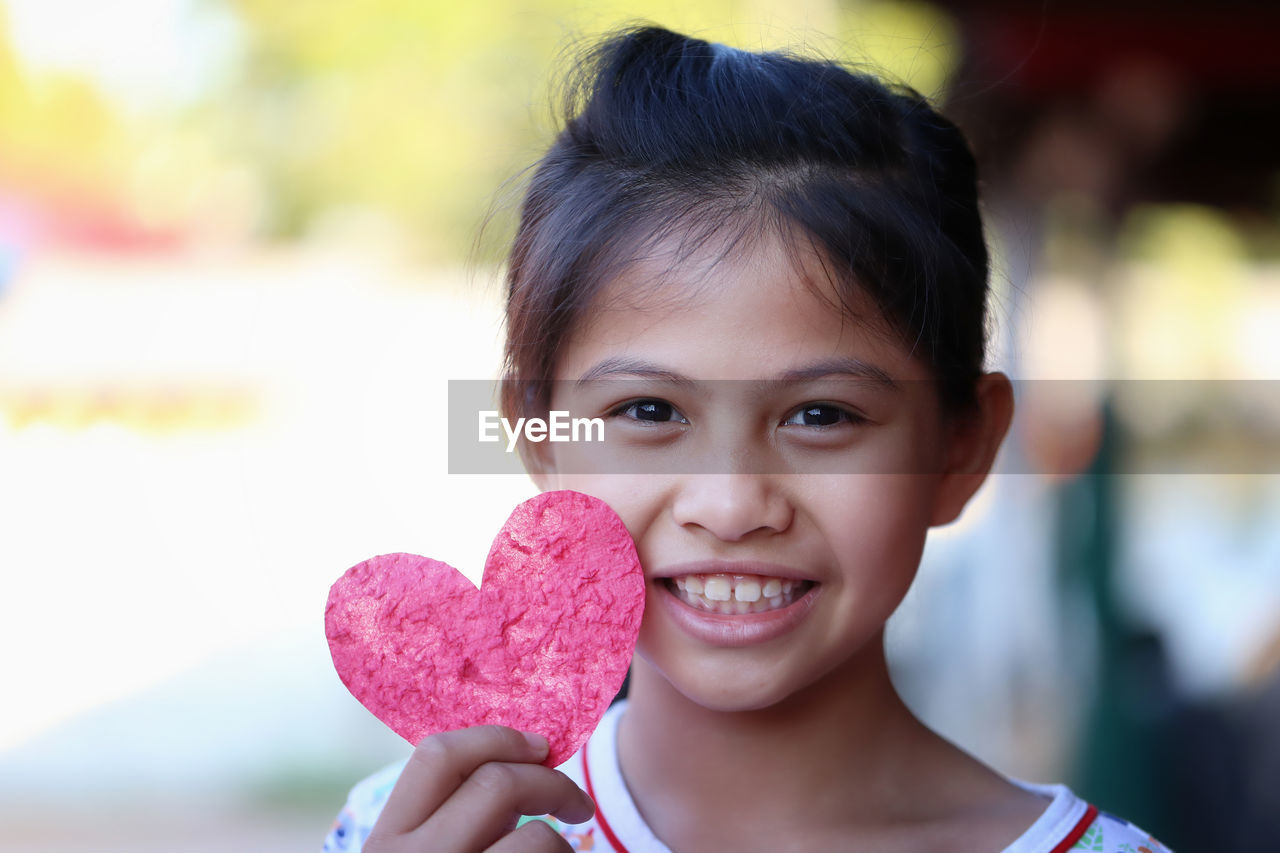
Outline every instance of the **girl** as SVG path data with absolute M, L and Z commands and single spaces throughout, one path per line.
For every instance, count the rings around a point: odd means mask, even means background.
M 540 489 L 571 488 L 603 498 L 620 514 L 637 544 L 649 590 L 627 700 L 612 707 L 586 747 L 557 771 L 538 765 L 548 749 L 542 736 L 486 726 L 428 737 L 407 761 L 357 785 L 325 849 L 369 851 L 958 851 L 1161 850 L 1148 835 L 1091 807 L 1062 786 L 1035 786 L 1005 778 L 925 728 L 900 701 L 889 678 L 882 642 L 885 623 L 913 582 L 928 528 L 955 520 L 989 471 L 1012 416 L 1012 388 L 1003 374 L 983 372 L 988 260 L 978 207 L 974 161 L 960 132 L 916 94 L 824 62 L 736 50 L 645 27 L 610 38 L 584 65 L 570 95 L 566 126 L 534 172 L 510 259 L 505 407 L 512 418 L 560 410 L 606 418 L 607 442 L 527 445 L 523 458 Z

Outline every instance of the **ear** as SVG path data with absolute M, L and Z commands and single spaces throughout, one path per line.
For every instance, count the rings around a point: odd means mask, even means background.
M 1012 421 L 1014 406 L 1012 385 L 1005 374 L 995 372 L 984 374 L 978 381 L 976 408 L 971 412 L 952 418 L 947 427 L 948 447 L 946 465 L 935 501 L 931 526 L 946 525 L 956 520 L 988 475 Z

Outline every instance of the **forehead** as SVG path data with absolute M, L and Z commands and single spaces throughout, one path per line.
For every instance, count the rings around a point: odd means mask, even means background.
M 601 357 L 623 355 L 663 360 L 692 378 L 771 378 L 800 362 L 843 357 L 872 362 L 895 378 L 924 378 L 928 375 L 862 288 L 843 286 L 810 240 L 763 229 L 758 233 L 722 233 L 691 246 L 677 234 L 655 239 L 603 286 L 569 337 L 556 372 L 560 379 L 577 378 Z

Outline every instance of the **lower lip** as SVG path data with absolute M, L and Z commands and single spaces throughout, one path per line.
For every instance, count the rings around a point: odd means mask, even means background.
M 687 604 L 668 588 L 665 579 L 658 579 L 656 583 L 660 605 L 668 616 L 681 628 L 696 639 L 710 645 L 726 647 L 740 647 L 769 641 L 783 635 L 797 627 L 811 610 L 821 586 L 815 584 L 800 598 L 785 607 L 758 613 L 738 614 L 723 614 L 697 609 Z

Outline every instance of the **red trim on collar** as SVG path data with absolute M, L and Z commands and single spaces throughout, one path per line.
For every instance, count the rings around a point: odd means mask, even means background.
M 1081 838 L 1098 815 L 1098 809 L 1091 804 L 1087 804 L 1086 812 L 1081 819 L 1063 839 L 1059 844 L 1052 849 L 1051 853 L 1065 853 Z
M 595 804 L 596 808 L 594 818 L 602 833 L 617 853 L 630 853 L 627 849 L 619 840 L 605 818 L 599 802 L 596 797 L 592 783 L 587 759 L 588 745 L 584 745 L 581 751 L 584 781 L 587 793 Z
M 629 853 L 628 849 L 619 840 L 604 816 L 592 784 L 587 755 L 588 749 L 585 744 L 581 752 L 584 782 L 586 790 L 596 807 L 594 818 L 602 833 L 613 847 L 617 853 Z M 1049 853 L 1066 853 L 1081 838 L 1097 817 L 1098 809 L 1093 804 L 1086 804 L 1087 808 L 1085 814 L 1060 842 Z

